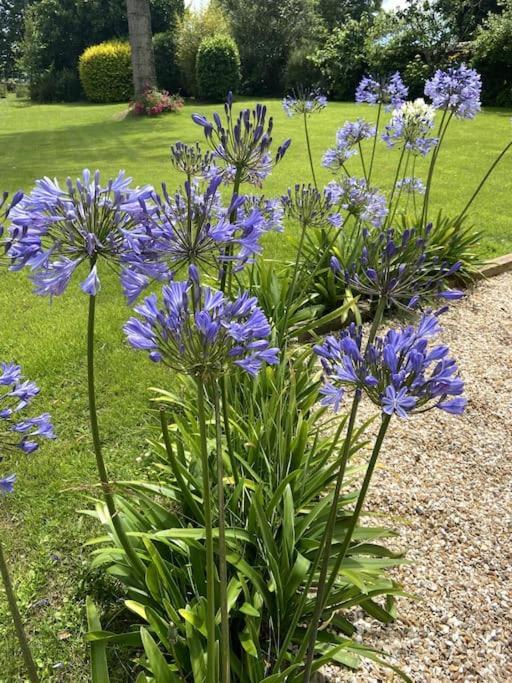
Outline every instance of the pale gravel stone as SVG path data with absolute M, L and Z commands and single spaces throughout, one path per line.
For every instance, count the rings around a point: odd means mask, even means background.
M 405 421 L 395 420 L 384 448 L 379 469 L 375 474 L 366 508 L 403 521 L 388 524 L 401 533 L 396 545 L 405 549 L 412 565 L 399 568 L 394 574 L 407 591 L 419 596 L 419 602 L 398 599 L 398 620 L 387 628 L 358 614 L 358 640 L 391 653 L 394 661 L 417 683 L 465 682 L 507 683 L 512 681 L 512 283 L 512 272 L 478 284 L 462 303 L 453 306 L 442 318 L 443 338 L 459 363 L 469 403 L 464 417 L 454 417 L 437 410 Z M 330 680 L 354 683 L 399 680 L 387 671 L 366 664 L 357 674 L 331 667 L 325 672 Z

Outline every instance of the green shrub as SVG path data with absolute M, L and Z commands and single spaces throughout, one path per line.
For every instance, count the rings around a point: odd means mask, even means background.
M 0 83 L 0 98 L 5 98 L 7 95 L 7 85 L 4 83 Z
M 198 92 L 201 97 L 213 100 L 223 100 L 228 91 L 237 89 L 240 79 L 240 61 L 238 49 L 233 39 L 225 35 L 218 35 L 203 40 L 200 45 L 197 56 L 196 73 Z
M 512 1 L 509 0 L 502 15 L 491 14 L 478 31 L 474 45 L 475 52 L 473 62 L 473 66 L 482 74 L 483 88 L 483 100 L 485 104 L 496 104 L 500 106 L 510 106 L 512 102 Z
M 128 43 L 119 41 L 108 41 L 87 48 L 80 57 L 79 64 L 80 79 L 86 96 L 90 101 L 103 103 L 127 101 L 131 98 L 133 90 L 132 80 L 131 51 Z
M 197 53 L 202 40 L 217 34 L 230 35 L 230 26 L 225 14 L 217 5 L 209 4 L 204 10 L 196 12 L 188 10 L 178 24 L 177 39 L 177 59 L 185 92 L 190 95 L 197 95 L 196 72 Z
M 319 68 L 313 63 L 309 55 L 314 51 L 309 47 L 298 47 L 290 53 L 286 67 L 284 79 L 285 90 L 292 90 L 301 85 L 308 87 L 316 87 L 320 85 L 322 78 Z
M 79 100 L 83 97 L 83 94 L 77 70 L 65 68 L 60 70 L 51 67 L 40 74 L 30 82 L 30 96 L 33 101 L 38 102 L 71 102 Z
M 177 92 L 181 87 L 181 77 L 176 55 L 176 35 L 172 32 L 165 32 L 154 35 L 153 40 L 153 44 L 157 81 L 159 88 L 164 89 L 170 92 Z

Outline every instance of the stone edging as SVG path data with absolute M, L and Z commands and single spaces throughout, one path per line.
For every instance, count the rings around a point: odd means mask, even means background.
M 490 278 L 512 270 L 512 253 L 502 256 L 491 260 L 485 263 L 476 275 L 477 279 Z

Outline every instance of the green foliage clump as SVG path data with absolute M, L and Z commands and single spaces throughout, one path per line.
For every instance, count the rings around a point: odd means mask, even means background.
M 176 53 L 176 32 L 168 31 L 166 32 L 158 33 L 153 36 L 153 48 L 154 52 L 157 81 L 159 88 L 164 89 L 170 92 L 175 92 L 181 88 L 181 76 Z
M 79 60 L 79 67 L 80 79 L 86 96 L 90 101 L 102 103 L 125 101 L 129 100 L 133 89 L 132 80 L 131 53 L 129 43 L 119 41 L 108 41 L 100 44 L 91 46 L 84 51 Z
M 83 97 L 83 93 L 77 69 L 65 68 L 58 70 L 54 67 L 50 67 L 33 79 L 30 83 L 30 97 L 32 101 L 41 103 L 48 102 L 71 102 L 79 100 Z
M 512 102 L 512 1 L 508 0 L 503 14 L 491 14 L 480 29 L 474 42 L 475 52 L 473 63 L 482 75 L 484 103 L 495 103 L 500 106 L 510 106 Z
M 197 55 L 202 39 L 216 35 L 231 35 L 230 24 L 225 13 L 216 4 L 210 4 L 204 10 L 196 12 L 190 10 L 185 13 L 178 23 L 176 47 L 176 56 L 181 73 L 182 82 L 186 93 L 192 95 L 197 95 L 196 70 Z
M 367 68 L 367 64 L 365 52 L 365 43 L 369 25 L 368 17 L 360 21 L 351 19 L 343 26 L 334 30 L 323 46 L 312 55 L 313 62 L 320 71 L 324 88 L 328 90 L 335 99 L 352 99 L 357 85 Z
M 201 43 L 197 54 L 196 73 L 198 93 L 202 98 L 213 100 L 223 100 L 228 92 L 238 89 L 240 78 L 240 59 L 237 47 L 233 39 L 225 35 L 218 35 L 209 38 L 205 38 Z

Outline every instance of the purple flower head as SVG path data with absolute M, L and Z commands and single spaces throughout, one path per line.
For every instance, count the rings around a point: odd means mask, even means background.
M 462 64 L 458 67 L 450 67 L 446 71 L 437 70 L 433 77 L 425 84 L 425 95 L 431 99 L 433 107 L 437 109 L 451 111 L 457 118 L 473 119 L 480 110 L 481 106 L 480 98 L 481 94 L 481 78 L 477 71 Z
M 31 269 L 36 293 L 43 295 L 60 295 L 65 291 L 76 268 L 84 261 L 95 263 L 102 258 L 116 265 L 122 260 L 125 244 L 125 233 L 135 226 L 128 208 L 151 194 L 151 188 L 130 189 L 131 180 L 123 172 L 105 185 L 101 185 L 99 171 L 92 175 L 85 169 L 75 184 L 68 178 L 65 188 L 61 188 L 57 180 L 46 178 L 37 181 L 34 190 L 22 199 L 10 212 L 11 227 L 7 250 L 12 270 L 18 270 L 26 266 Z M 82 289 L 88 293 L 99 288 L 97 276 L 82 283 Z
M 297 114 L 305 116 L 322 111 L 327 105 L 327 98 L 317 90 L 307 92 L 303 89 L 298 89 L 297 91 L 284 98 L 282 102 L 283 109 L 289 118 Z
M 125 267 L 122 276 L 123 289 L 128 300 L 131 304 L 149 284 L 151 280 L 168 281 L 179 268 L 191 264 L 217 272 L 222 269 L 228 260 L 233 261 L 235 269 L 239 269 L 252 260 L 261 250 L 260 240 L 263 234 L 278 227 L 280 220 L 273 204 L 261 198 L 233 197 L 229 206 L 223 206 L 219 189 L 221 178 L 216 175 L 203 190 L 197 179 L 191 182 L 186 181 L 183 187 L 171 196 L 164 184 L 161 196 L 154 194 L 150 200 L 134 207 L 134 218 L 138 224 L 137 228 L 127 232 L 123 263 Z
M 159 306 L 157 297 L 153 294 L 134 310 L 139 317 L 132 317 L 126 324 L 124 328 L 128 341 L 134 348 L 148 351 L 152 361 L 162 362 L 174 370 L 205 379 L 219 377 L 229 364 L 237 366 L 254 376 L 264 363 L 277 364 L 278 350 L 269 346 L 271 328 L 256 299 L 245 292 L 234 301 L 228 300 L 222 292 L 198 285 L 196 277 L 194 282 L 173 282 L 162 288 L 162 307 Z
M 7 201 L 9 196 L 7 192 L 5 192 L 0 195 L 0 264 L 9 265 L 8 252 L 7 254 L 10 244 L 10 240 L 6 239 L 6 230 L 3 223 L 8 219 L 10 211 L 23 199 L 23 193 L 20 191 L 15 194 L 10 202 Z
M 397 182 L 397 189 L 410 194 L 424 194 L 426 190 L 425 186 L 422 180 L 418 178 L 414 177 L 405 177 Z
M 462 414 L 467 401 L 462 397 L 464 389 L 455 361 L 449 357 L 449 349 L 444 345 L 432 346 L 430 341 L 441 332 L 436 315 L 429 312 L 423 316 L 417 327 L 411 326 L 390 330 L 382 337 L 377 338 L 363 350 L 361 329 L 353 325 L 336 337 L 329 337 L 321 344 L 314 347 L 315 353 L 319 356 L 324 374 L 323 404 L 338 408 L 347 387 L 365 394 L 386 414 L 406 417 L 410 414 L 437 408 L 452 414 Z
M 354 122 L 346 122 L 343 127 L 338 130 L 336 136 L 336 144 L 334 148 L 327 150 L 323 156 L 322 165 L 336 173 L 344 168 L 346 161 L 357 153 L 356 147 L 364 140 L 373 137 L 377 129 L 363 119 L 358 119 Z
M 29 454 L 38 449 L 41 439 L 54 439 L 55 435 L 49 414 L 45 413 L 36 417 L 23 417 L 22 413 L 28 408 L 39 392 L 38 387 L 32 382 L 28 381 L 23 378 L 20 366 L 12 363 L 0 363 L 0 463 L 7 456 L 20 451 Z M 0 493 L 11 493 L 15 482 L 15 474 L 0 478 Z
M 363 232 L 363 245 L 359 264 L 341 264 L 344 274 L 344 282 L 353 289 L 371 298 L 383 298 L 388 306 L 397 306 L 403 309 L 409 309 L 424 305 L 439 297 L 446 299 L 460 298 L 461 292 L 447 288 L 448 281 L 460 268 L 461 264 L 433 263 L 431 259 L 427 259 L 430 231 L 427 226 L 426 230 L 407 229 L 400 231 L 392 229 Z
M 418 99 L 413 102 L 406 102 L 394 110 L 389 124 L 386 128 L 382 138 L 391 149 L 396 146 L 403 147 L 414 154 L 426 156 L 431 149 L 437 145 L 439 139 L 426 135 L 434 127 L 435 109 L 431 106 L 426 104 L 423 99 Z
M 271 116 L 267 121 L 267 107 L 258 103 L 253 110 L 242 109 L 236 117 L 233 113 L 233 98 L 229 95 L 224 107 L 225 121 L 223 122 L 219 114 L 214 113 L 214 123 L 209 122 L 204 116 L 196 114 L 192 117 L 195 123 L 203 127 L 206 139 L 212 150 L 212 158 L 216 167 L 211 172 L 229 182 L 247 182 L 260 186 L 276 164 L 282 159 L 290 143 L 289 139 L 279 147 L 275 156 L 271 155 L 273 120 Z
M 185 174 L 189 180 L 195 177 L 206 177 L 211 171 L 213 163 L 213 154 L 209 151 L 203 152 L 199 144 L 192 145 L 191 146 L 179 141 L 170 147 L 170 157 L 171 163 L 175 169 Z
M 287 194 L 282 197 L 282 203 L 286 215 L 299 223 L 303 227 L 321 228 L 332 227 L 338 228 L 342 226 L 342 218 L 336 206 L 338 202 L 338 198 L 329 186 L 328 186 L 321 192 L 311 185 L 301 185 L 297 184 L 293 189 L 289 188 Z
M 389 107 L 396 107 L 401 105 L 406 99 L 408 95 L 408 89 L 403 82 L 399 72 L 396 72 L 388 78 L 377 80 L 370 76 L 363 77 L 356 91 L 356 102 L 361 103 L 367 103 L 373 105 L 380 104 Z
M 375 227 L 380 227 L 383 223 L 388 213 L 387 205 L 385 196 L 378 190 L 373 188 L 369 188 L 365 180 L 352 177 L 347 177 L 339 183 L 332 181 L 326 186 L 330 191 L 334 202 L 343 210 L 355 217 L 363 223 L 369 224 Z

